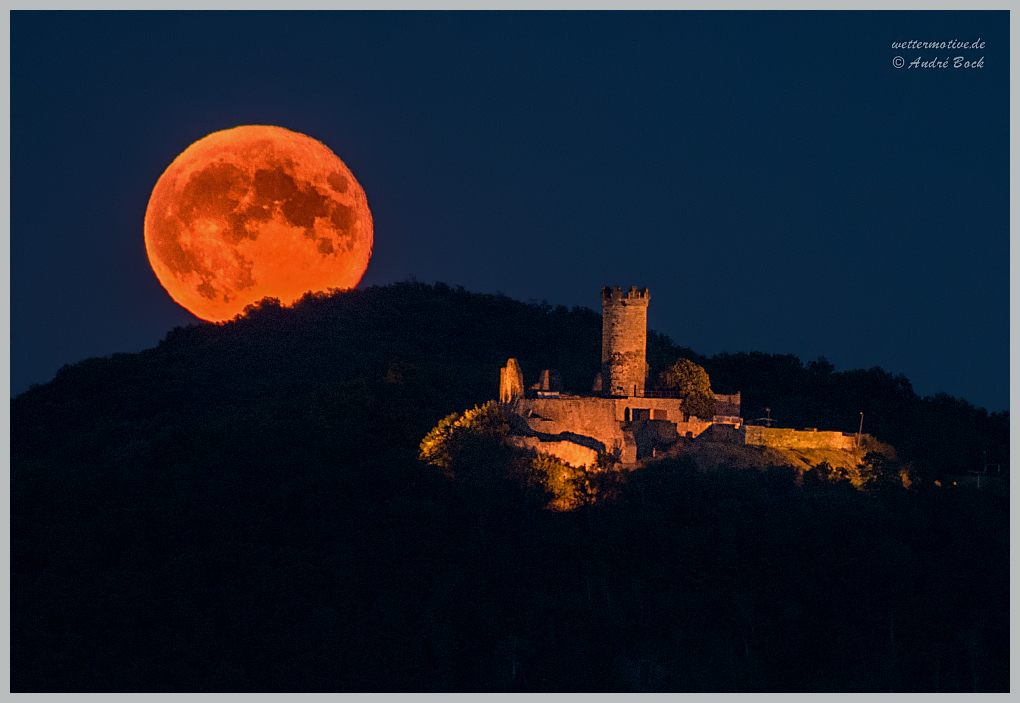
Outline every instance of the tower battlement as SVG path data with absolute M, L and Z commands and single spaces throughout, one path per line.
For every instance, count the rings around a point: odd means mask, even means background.
M 620 286 L 613 287 L 605 286 L 602 289 L 602 301 L 603 307 L 610 305 L 647 305 L 649 301 L 649 293 L 648 288 L 643 288 L 639 289 L 634 285 L 627 291 L 622 291 Z

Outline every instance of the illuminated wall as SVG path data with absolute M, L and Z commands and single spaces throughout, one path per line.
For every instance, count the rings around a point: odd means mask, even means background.
M 800 431 L 789 429 L 760 427 L 756 426 L 744 426 L 737 431 L 743 434 L 745 444 L 791 449 L 831 449 L 850 450 L 856 447 L 857 440 L 856 435 L 848 435 L 841 432 L 808 430 Z
M 632 287 L 625 293 L 618 287 L 604 287 L 602 291 L 603 320 L 602 367 L 602 392 L 609 396 L 639 396 L 644 394 L 647 371 L 646 357 L 648 289 Z

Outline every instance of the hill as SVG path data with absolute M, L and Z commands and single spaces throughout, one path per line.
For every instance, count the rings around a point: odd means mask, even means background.
M 530 379 L 544 368 L 559 368 L 568 389 L 586 390 L 599 366 L 600 318 L 593 310 L 534 305 L 438 285 L 402 284 L 305 299 L 291 310 L 268 300 L 235 322 L 174 329 L 155 349 L 80 362 L 11 401 L 11 687 L 13 691 L 718 690 L 1008 690 L 1008 492 L 934 489 L 927 479 L 915 488 L 864 493 L 780 466 L 741 470 L 720 462 L 704 471 L 692 457 L 676 456 L 629 473 L 617 501 L 559 514 L 542 509 L 543 497 L 494 471 L 482 481 L 452 481 L 417 460 L 418 443 L 440 418 L 496 396 L 499 366 L 516 356 Z M 996 438 L 1002 420 L 954 399 L 922 399 L 880 370 L 840 374 L 786 357 L 752 354 L 702 358 L 720 391 L 743 390 L 750 403 L 778 397 L 803 418 L 820 398 L 869 399 L 868 413 L 896 398 L 912 437 L 936 436 L 931 408 L 952 408 L 981 437 Z M 971 450 L 940 438 L 937 450 L 916 439 L 907 458 L 930 479 Z M 648 355 L 654 369 L 691 352 L 652 332 Z M 884 442 L 907 432 L 890 420 L 889 429 L 870 428 Z M 785 395 L 769 396 L 783 378 L 796 381 Z

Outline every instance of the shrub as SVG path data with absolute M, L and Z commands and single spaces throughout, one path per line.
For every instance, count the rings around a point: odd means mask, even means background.
M 427 463 L 441 467 L 445 472 L 450 473 L 456 460 L 471 437 L 485 437 L 501 440 L 510 430 L 505 408 L 496 401 L 490 401 L 463 413 L 454 413 L 442 419 L 426 436 L 419 445 L 419 458 Z

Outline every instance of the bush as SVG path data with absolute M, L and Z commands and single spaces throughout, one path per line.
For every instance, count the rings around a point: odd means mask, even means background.
M 463 413 L 454 413 L 442 419 L 426 436 L 421 442 L 419 448 L 419 458 L 423 461 L 443 468 L 445 472 L 450 473 L 456 460 L 471 437 L 485 437 L 500 440 L 510 432 L 506 409 L 496 401 L 490 401 Z

